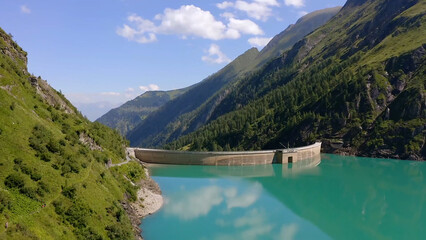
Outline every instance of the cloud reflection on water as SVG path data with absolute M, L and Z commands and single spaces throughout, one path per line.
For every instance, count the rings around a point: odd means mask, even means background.
M 184 194 L 181 192 L 176 195 L 171 197 L 174 201 L 166 201 L 164 212 L 169 215 L 175 216 L 184 220 L 190 220 L 198 218 L 202 216 L 208 215 L 212 208 L 221 204 L 226 203 L 227 212 L 234 208 L 247 208 L 256 202 L 259 198 L 262 191 L 262 187 L 260 183 L 255 182 L 251 188 L 244 192 L 239 192 L 238 188 L 232 187 L 226 188 L 214 185 L 207 186 L 194 190 L 184 192 Z
M 231 220 L 218 219 L 216 222 L 219 226 L 232 226 L 237 230 L 231 234 L 219 234 L 214 238 L 217 240 L 223 240 L 242 239 L 246 240 L 257 239 L 261 239 L 261 236 L 269 235 L 272 230 L 274 225 L 268 222 L 265 212 L 256 208 L 254 208 L 241 217 Z

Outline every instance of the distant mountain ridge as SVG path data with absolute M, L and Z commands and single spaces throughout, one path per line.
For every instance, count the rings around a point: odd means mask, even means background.
M 97 121 L 119 131 L 122 136 L 124 136 L 130 131 L 138 124 L 142 121 L 151 113 L 155 111 L 169 101 L 179 96 L 184 93 L 192 87 L 186 87 L 188 88 L 166 91 L 148 91 L 139 96 L 134 99 L 129 101 L 118 107 L 109 111 L 105 114 L 96 120 Z
M 239 150 L 281 148 L 283 144 L 293 146 L 305 145 L 318 140 L 323 141 L 324 151 L 367 156 L 426 160 L 426 96 L 425 92 L 426 78 L 425 60 L 426 56 L 426 1 L 408 0 L 348 0 L 340 12 L 327 23 L 296 43 L 293 47 L 251 75 L 238 81 L 217 107 L 214 113 L 216 120 L 166 146 L 167 148 L 197 150 Z M 333 149 L 331 142 L 342 142 L 343 148 Z
M 337 13 L 340 7 L 336 7 L 322 10 L 310 13 L 301 18 L 297 23 L 289 27 L 277 36 L 260 52 L 255 48 L 250 49 L 219 71 L 201 82 L 191 89 L 177 98 L 167 103 L 156 111 L 151 114 L 130 132 L 126 136 L 130 141 L 132 146 L 160 146 L 176 139 L 195 130 L 209 122 L 215 119 L 216 115 L 212 115 L 217 105 L 229 94 L 233 84 L 234 84 L 251 72 L 260 67 L 260 65 L 276 57 L 286 49 L 323 24 Z

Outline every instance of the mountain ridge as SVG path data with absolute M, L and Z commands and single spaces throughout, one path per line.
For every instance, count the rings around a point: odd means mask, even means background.
M 117 129 L 123 137 L 151 113 L 155 111 L 169 101 L 179 96 L 189 90 L 192 86 L 186 88 L 174 90 L 166 91 L 148 91 L 131 100 L 116 108 L 112 109 L 102 116 L 95 120 L 99 122 L 114 129 Z
M 425 21 L 425 1 L 377 1 L 355 1 L 349 0 L 338 14 L 327 23 L 298 42 L 294 46 L 253 75 L 239 82 L 228 98 L 222 101 L 223 107 L 219 106 L 216 120 L 196 131 L 169 144 L 167 148 L 198 150 L 261 149 L 280 148 L 281 144 L 304 145 L 320 139 L 324 142 L 324 151 L 365 156 L 386 157 L 409 159 L 425 159 L 425 138 L 424 49 L 426 44 Z M 335 141 L 342 141 L 343 149 L 333 149 L 329 143 Z M 392 119 L 389 116 L 400 116 Z

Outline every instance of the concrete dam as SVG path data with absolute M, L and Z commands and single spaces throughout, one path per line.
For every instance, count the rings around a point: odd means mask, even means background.
M 133 148 L 136 158 L 146 163 L 183 165 L 213 165 L 217 166 L 222 165 L 226 166 L 235 165 L 250 165 L 294 163 L 295 162 L 307 159 L 318 158 L 321 152 L 321 142 L 318 142 L 311 145 L 301 147 L 285 149 L 258 151 L 246 151 L 202 152 L 180 151 L 153 149 L 137 148 Z

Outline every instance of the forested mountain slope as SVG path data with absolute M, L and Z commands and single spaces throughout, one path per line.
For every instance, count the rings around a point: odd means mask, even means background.
M 426 13 L 426 0 L 348 0 L 340 12 L 325 25 L 295 44 L 293 47 L 252 75 L 239 81 L 212 114 L 220 117 L 206 126 L 168 145 L 169 148 L 199 150 L 257 149 L 282 148 L 281 144 L 293 146 L 311 143 L 317 140 L 322 140 L 326 151 L 333 151 L 329 143 L 336 140 L 344 142 L 343 147 L 337 151 L 366 156 L 389 157 L 408 159 L 426 159 L 425 143 L 426 103 L 425 83 Z
M 99 123 L 92 123 L 83 117 L 62 94 L 53 89 L 43 79 L 28 74 L 26 53 L 13 41 L 11 36 L 0 29 L 0 235 L 1 239 L 133 239 L 132 225 L 121 203 L 135 198 L 136 188 L 115 169 L 107 169 L 105 165 L 106 161 L 121 162 L 125 157 L 124 147 L 127 143 L 118 133 Z M 143 174 L 143 168 L 135 166 L 134 172 Z
M 155 111 L 168 102 L 184 93 L 193 86 L 187 88 L 168 91 L 148 91 L 116 108 L 109 111 L 95 121 L 99 122 L 117 130 L 124 136 L 147 117 L 151 113 Z
M 310 13 L 299 19 L 296 24 L 290 26 L 285 30 L 273 38 L 269 44 L 259 53 L 255 48 L 250 49 L 217 73 L 209 77 L 178 98 L 166 104 L 161 108 L 149 116 L 143 121 L 133 130 L 127 134 L 132 146 L 159 146 L 174 140 L 183 135 L 190 133 L 209 122 L 215 119 L 216 116 L 212 114 L 215 110 L 216 106 L 230 93 L 230 89 L 234 83 L 259 67 L 264 63 L 280 55 L 280 53 L 289 48 L 306 35 L 325 23 L 339 11 L 340 7 L 336 7 Z

